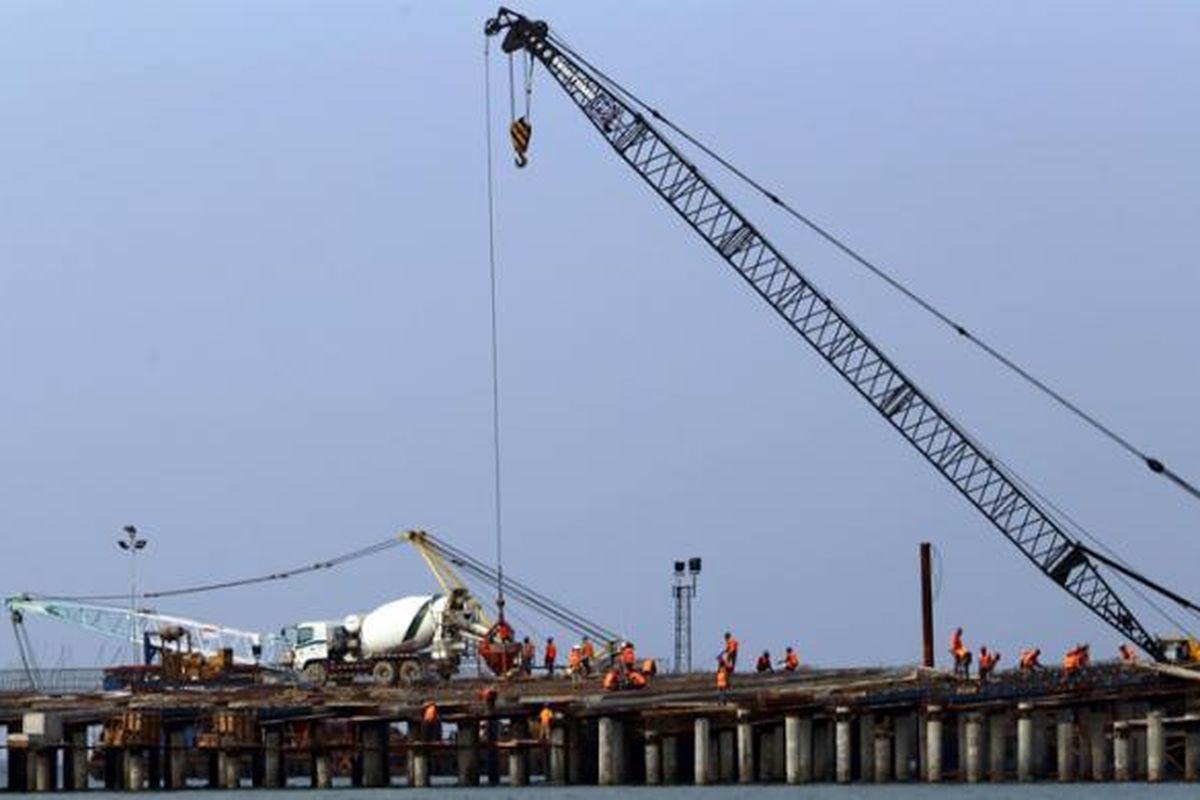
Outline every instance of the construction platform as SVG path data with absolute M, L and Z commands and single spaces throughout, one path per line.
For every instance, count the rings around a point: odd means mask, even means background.
M 1098 664 L 1067 679 L 1058 669 L 1000 673 L 986 685 L 921 668 L 803 669 L 791 674 L 734 675 L 727 691 L 718 691 L 712 674 L 655 677 L 646 689 L 604 692 L 597 679 L 535 678 L 503 681 L 459 680 L 406 688 L 261 686 L 51 695 L 0 691 L 0 715 L 8 756 L 8 789 L 31 792 L 98 787 L 127 790 L 289 785 L 420 786 L 443 784 L 670 784 L 943 781 L 1192 781 L 1200 777 L 1200 673 L 1176 667 Z M 437 704 L 437 721 L 425 719 L 429 702 Z

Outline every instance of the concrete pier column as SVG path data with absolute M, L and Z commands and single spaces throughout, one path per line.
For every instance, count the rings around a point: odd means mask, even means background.
M 835 710 L 836 716 L 835 760 L 836 764 L 836 781 L 841 784 L 850 782 L 852 775 L 852 721 L 849 715 L 851 710 L 847 707 L 840 707 Z
M 1017 767 L 1018 781 L 1026 782 L 1034 780 L 1036 776 L 1034 768 L 1035 759 L 1034 748 L 1034 721 L 1031 704 L 1021 703 L 1018 707 L 1017 732 Z
M 721 783 L 731 783 L 735 781 L 736 773 L 736 756 L 735 749 L 736 745 L 735 730 L 720 730 L 718 735 L 719 779 Z
M 40 747 L 32 751 L 32 757 L 34 773 L 33 787 L 36 792 L 51 792 L 57 790 L 57 753 L 55 748 L 49 747 Z
M 914 761 L 914 741 L 916 737 L 916 716 L 909 714 L 904 714 L 893 718 L 893 744 L 894 766 L 894 780 L 907 783 L 913 776 L 916 765 Z
M 145 785 L 145 752 L 140 748 L 129 748 L 126 753 L 125 763 L 126 775 L 125 787 L 126 791 L 141 791 Z
M 710 743 L 710 722 L 708 718 L 701 717 L 694 720 L 694 760 L 693 781 L 695 785 L 705 785 L 709 783 L 708 771 Z
M 797 715 L 788 715 L 785 719 L 785 779 L 788 784 L 806 783 L 812 781 L 812 742 L 813 734 L 812 719 L 808 717 L 801 718 Z
M 1120 782 L 1129 781 L 1131 776 L 1130 771 L 1130 741 L 1128 725 L 1125 721 L 1113 721 L 1113 756 L 1114 780 Z
M 877 720 L 874 729 L 874 751 L 873 780 L 877 783 L 886 783 L 892 781 L 893 771 L 892 736 L 889 726 Z
M 968 783 L 977 783 L 982 780 L 984 772 L 983 768 L 984 748 L 984 734 L 983 717 L 979 714 L 973 713 L 965 716 L 963 723 L 965 727 L 964 741 L 965 749 L 965 778 Z
M 218 757 L 220 778 L 220 786 L 224 789 L 236 789 L 240 787 L 241 769 L 241 754 L 237 751 L 229 751 L 221 750 Z
M 459 721 L 456 742 L 456 760 L 458 785 L 465 787 L 475 787 L 479 785 L 480 777 L 479 752 L 479 721 L 474 719 Z
M 614 730 L 616 723 L 612 717 L 601 717 L 598 722 L 598 784 L 602 786 L 615 785 L 617 781 L 615 771 L 615 753 L 616 737 Z M 697 720 L 697 732 L 699 728 L 699 720 Z
M 1148 782 L 1162 782 L 1165 776 L 1166 755 L 1165 746 L 1165 736 L 1163 718 L 1163 713 L 1159 708 L 1150 711 L 1147 717 L 1147 735 L 1146 774 Z
M 67 731 L 67 748 L 64 759 L 63 768 L 63 778 L 66 790 L 77 791 L 87 790 L 88 786 L 88 759 L 89 755 L 86 726 L 77 726 Z
M 875 737 L 875 728 L 876 722 L 873 714 L 862 714 L 858 717 L 859 749 L 859 769 L 858 773 L 860 782 L 870 782 L 874 781 L 875 755 L 874 751 Z
M 1061 782 L 1070 782 L 1075 780 L 1076 772 L 1074 740 L 1075 736 L 1075 724 L 1073 712 L 1063 711 L 1056 717 L 1056 737 L 1057 779 Z
M 551 728 L 549 739 L 548 768 L 547 780 L 551 783 L 557 785 L 565 785 L 567 781 L 567 730 L 560 723 Z
M 511 786 L 524 786 L 528 784 L 528 752 L 524 745 L 517 744 L 509 752 L 508 764 L 509 772 L 509 781 Z M 511 720 L 510 725 L 513 739 L 518 741 L 527 739 L 529 735 L 528 721 L 522 716 Z
M 1002 782 L 1006 779 L 1007 745 L 1008 720 L 1005 713 L 994 713 L 989 716 L 988 723 L 988 744 L 989 754 L 988 775 L 991 782 Z
M 382 721 L 361 723 L 359 731 L 362 754 L 362 786 L 374 788 L 387 786 L 390 782 L 388 753 L 389 739 L 389 723 Z
M 679 762 L 679 738 L 673 735 L 662 737 L 660 743 L 662 775 L 662 784 L 672 785 L 680 783 Z
M 1107 714 L 1101 711 L 1093 711 L 1089 713 L 1088 736 L 1088 743 L 1090 754 L 1091 777 L 1093 781 L 1102 782 L 1109 780 L 1109 750 L 1106 737 L 1108 723 Z
M 1185 750 L 1184 781 L 1197 781 L 1200 777 L 1200 729 L 1193 723 L 1185 730 Z
M 312 770 L 312 784 L 313 788 L 324 789 L 330 788 L 332 781 L 332 761 L 330 753 L 323 749 L 313 753 Z
M 746 784 L 754 783 L 754 747 L 753 730 L 749 719 L 739 714 L 736 733 L 737 745 L 737 779 L 739 783 Z
M 662 755 L 661 742 L 657 734 L 652 732 L 647 732 L 644 741 L 645 785 L 659 785 L 662 781 L 662 768 L 661 759 Z
M 265 730 L 263 734 L 263 765 L 262 784 L 264 788 L 282 788 L 284 784 L 284 770 L 282 746 L 283 733 L 279 727 L 272 727 Z M 183 767 L 185 760 L 182 750 L 182 731 L 180 731 L 180 756 L 177 760 Z M 175 779 L 174 775 L 175 761 L 171 761 L 171 780 L 172 788 L 178 788 L 173 785 Z M 172 740 L 171 747 L 175 748 Z
M 926 733 L 926 748 L 925 752 L 926 772 L 926 780 L 932 783 L 941 782 L 942 776 L 943 722 L 940 707 L 930 706 L 927 710 L 925 729 Z
M 181 727 L 173 727 L 168 729 L 166 737 L 167 747 L 167 770 L 166 780 L 168 789 L 177 790 L 186 788 L 187 756 L 185 730 Z
M 584 740 L 582 724 L 575 716 L 564 719 L 564 724 L 566 739 L 567 761 L 567 782 L 572 785 L 577 785 L 583 782 L 584 768 Z

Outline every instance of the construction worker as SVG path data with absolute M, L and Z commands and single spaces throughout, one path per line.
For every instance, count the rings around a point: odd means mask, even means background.
M 605 674 L 602 683 L 603 688 L 607 691 L 613 691 L 619 688 L 620 682 L 620 677 L 619 670 L 615 667 L 608 670 Z
M 633 645 L 630 641 L 625 641 L 621 650 L 620 661 L 622 667 L 626 674 L 633 672 L 636 668 L 636 653 Z
M 795 672 L 799 665 L 799 658 L 792 646 L 786 648 L 783 664 L 785 671 L 790 672 Z
M 423 738 L 429 739 L 434 738 L 436 729 L 439 721 L 439 711 L 437 705 L 431 700 L 426 703 L 423 711 L 422 720 Z
M 730 671 L 726 660 L 723 654 L 718 660 L 718 666 L 716 674 L 716 682 L 717 688 L 721 695 L 721 699 L 725 700 L 725 694 L 729 686 L 729 677 Z
M 549 677 L 553 677 L 555 668 L 555 664 L 557 657 L 557 648 L 553 637 L 548 637 L 546 643 L 544 650 L 544 665 Z
M 1043 668 L 1039 661 L 1040 653 L 1040 649 L 1036 648 L 1028 648 L 1020 651 L 1019 664 L 1020 672 L 1027 673 Z
M 763 653 L 757 658 L 755 668 L 756 672 L 759 673 L 772 672 L 773 668 L 770 657 L 769 651 L 763 651 Z
M 971 658 L 971 651 L 963 644 L 963 628 L 957 627 L 952 635 L 950 650 L 954 660 L 954 674 L 958 677 L 965 678 L 969 677 Z
M 731 672 L 735 670 L 739 645 L 738 640 L 733 637 L 731 633 L 727 631 L 724 635 L 724 640 L 725 644 L 724 651 L 725 663 L 728 671 Z
M 657 664 L 655 658 L 648 658 L 643 661 L 640 671 L 647 677 L 652 677 L 657 674 Z
M 989 652 L 986 646 L 981 646 L 980 649 L 978 670 L 981 683 L 987 683 L 994 669 L 996 664 L 1001 659 L 1001 654 L 994 652 Z
M 1068 679 L 1072 678 L 1078 671 L 1087 666 L 1090 662 L 1089 644 L 1080 644 L 1066 652 L 1063 661 L 1064 676 Z
M 526 636 L 523 640 L 522 645 L 522 671 L 527 675 L 531 675 L 536 655 L 536 648 L 530 637 Z
M 1136 651 L 1127 644 L 1123 643 L 1119 645 L 1118 650 L 1122 663 L 1128 665 L 1137 664 L 1138 658 Z
M 582 648 L 578 645 L 574 645 L 568 653 L 567 674 L 571 677 L 573 682 L 576 683 L 582 678 L 583 670 Z
M 581 654 L 582 666 L 584 674 L 591 675 L 593 663 L 595 656 L 594 646 L 589 637 L 584 636 L 581 643 Z
M 548 705 L 544 705 L 539 714 L 540 732 L 540 738 L 547 741 L 550 737 L 550 734 L 554 718 L 554 713 Z

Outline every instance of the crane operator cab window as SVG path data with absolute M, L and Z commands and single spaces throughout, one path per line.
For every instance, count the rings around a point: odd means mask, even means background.
M 296 646 L 302 646 L 307 644 L 313 640 L 315 636 L 315 632 L 313 626 L 302 626 L 296 629 Z

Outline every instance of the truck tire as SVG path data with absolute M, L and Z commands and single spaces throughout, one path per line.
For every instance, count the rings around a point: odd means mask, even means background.
M 328 672 L 326 666 L 320 662 L 311 662 L 303 668 L 302 674 L 305 679 L 316 686 L 324 686 L 328 678 Z
M 397 667 L 393 662 L 386 660 L 380 660 L 375 663 L 372 670 L 372 677 L 375 684 L 379 686 L 391 686 L 396 683 L 397 675 Z
M 400 662 L 399 669 L 399 677 L 401 682 L 406 685 L 411 685 L 417 682 L 423 677 L 424 669 L 420 662 L 414 659 L 406 659 Z

